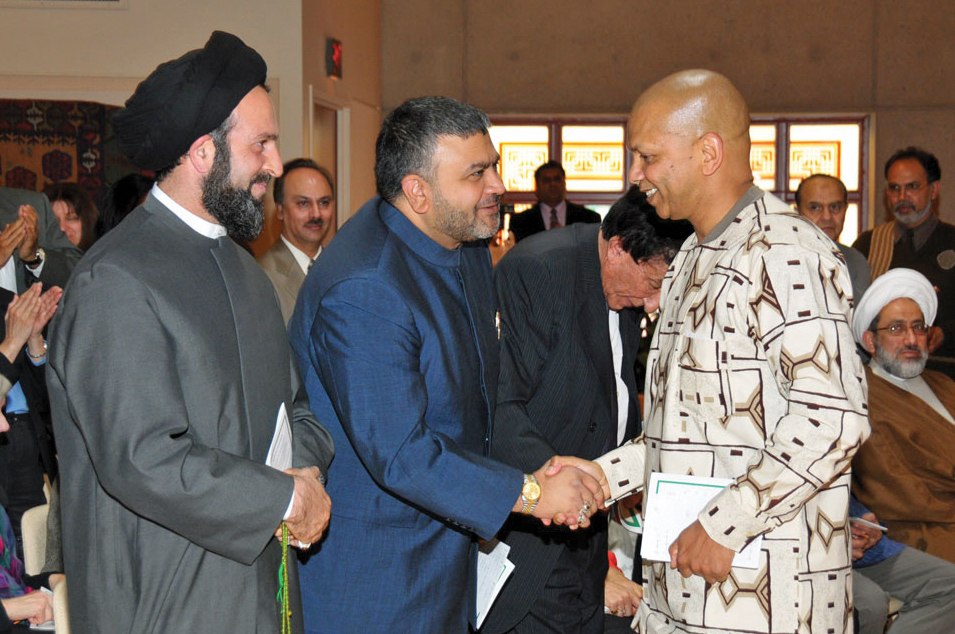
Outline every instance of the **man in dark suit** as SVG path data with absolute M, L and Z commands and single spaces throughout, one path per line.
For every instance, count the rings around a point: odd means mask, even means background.
M 639 316 L 658 308 L 660 286 L 668 264 L 691 229 L 687 224 L 661 221 L 636 188 L 614 205 L 601 225 L 581 224 L 536 236 L 514 247 L 494 269 L 494 281 L 501 313 L 502 335 L 498 397 L 491 456 L 524 470 L 554 454 L 593 458 L 639 434 L 641 427 L 634 368 L 640 338 Z M 511 517 L 499 537 L 508 545 L 516 569 L 490 612 L 482 630 L 485 634 L 548 632 L 603 632 L 604 580 L 608 570 L 606 521 L 594 522 L 590 528 L 570 534 Z M 622 615 L 633 615 L 636 604 L 614 608 Z
M 594 211 L 565 200 L 566 191 L 565 170 L 558 161 L 551 160 L 538 167 L 535 173 L 535 192 L 539 200 L 535 205 L 523 212 L 515 215 L 511 218 L 510 228 L 517 242 L 532 234 L 577 223 L 600 223 L 600 216 Z

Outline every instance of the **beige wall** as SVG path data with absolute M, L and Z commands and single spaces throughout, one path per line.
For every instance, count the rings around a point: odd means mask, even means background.
M 941 216 L 955 223 L 955 13 L 949 0 L 843 0 L 791 0 L 784 2 L 745 0 L 589 0 L 383 0 L 383 99 L 386 111 L 412 95 L 443 94 L 467 100 L 494 114 L 519 113 L 571 114 L 625 113 L 642 90 L 660 77 L 683 68 L 706 67 L 727 74 L 743 92 L 754 112 L 874 113 L 875 216 L 882 217 L 882 164 L 897 147 L 920 144 L 938 155 L 943 169 Z
M 233 32 L 262 54 L 269 66 L 269 78 L 277 108 L 283 153 L 290 139 L 300 139 L 302 133 L 301 30 L 288 26 L 301 24 L 301 0 L 274 0 L 269 3 L 245 0 L 128 0 L 128 8 L 119 10 L 29 9 L 0 8 L 0 21 L 4 33 L 0 40 L 0 97 L 29 97 L 97 100 L 121 105 L 140 81 L 159 64 L 203 45 L 214 29 Z
M 351 0 L 345 2 L 330 0 L 303 0 L 303 52 L 304 86 L 312 85 L 313 100 L 339 110 L 347 122 L 346 138 L 339 138 L 339 158 L 340 172 L 343 159 L 349 171 L 347 175 L 350 185 L 347 190 L 339 193 L 339 223 L 343 221 L 375 193 L 373 172 L 374 158 L 374 145 L 381 119 L 382 92 L 381 87 L 381 19 L 380 0 Z M 343 78 L 339 80 L 327 78 L 325 72 L 325 42 L 327 37 L 338 39 L 343 45 Z
M 351 178 L 346 197 L 354 209 L 373 194 L 373 146 L 381 115 L 381 33 L 380 0 L 273 0 L 267 3 L 251 0 L 128 0 L 126 9 L 106 10 L 0 8 L 0 98 L 84 99 L 122 105 L 138 83 L 159 64 L 203 45 L 213 29 L 233 32 L 262 54 L 269 66 L 269 80 L 280 126 L 280 151 L 285 160 L 308 153 L 309 106 L 307 85 L 312 84 L 315 99 L 347 111 L 346 118 L 350 123 L 350 151 L 338 168 Z M 333 36 L 345 44 L 344 78 L 336 83 L 324 77 L 324 37 Z M 271 208 L 269 204 L 266 230 L 255 246 L 258 252 L 278 236 Z M 342 219 L 353 211 L 345 209 Z

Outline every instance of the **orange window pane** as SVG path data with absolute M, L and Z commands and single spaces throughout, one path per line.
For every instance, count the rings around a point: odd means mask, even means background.
M 767 191 L 775 190 L 776 164 L 776 127 L 772 125 L 751 125 L 750 130 L 751 141 L 750 160 L 751 168 L 753 172 L 754 184 Z
M 549 159 L 548 151 L 549 131 L 546 126 L 495 125 L 490 128 L 491 140 L 501 157 L 500 171 L 506 190 L 514 192 L 527 192 L 534 191 L 534 170 Z
M 624 125 L 600 125 L 574 126 L 568 125 L 561 128 L 562 152 L 561 162 L 566 171 L 567 191 L 612 192 L 623 192 L 625 187 L 624 168 Z

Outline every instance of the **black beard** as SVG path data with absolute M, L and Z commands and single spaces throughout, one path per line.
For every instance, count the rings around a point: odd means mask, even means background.
M 233 187 L 231 180 L 231 155 L 227 142 L 220 143 L 214 140 L 216 152 L 212 168 L 202 185 L 202 201 L 205 208 L 226 230 L 229 235 L 239 240 L 252 241 L 261 233 L 264 221 L 264 213 L 263 202 L 255 198 L 251 191 L 252 186 L 260 182 L 268 183 L 271 177 L 264 173 L 257 174 L 250 183 L 247 189 Z

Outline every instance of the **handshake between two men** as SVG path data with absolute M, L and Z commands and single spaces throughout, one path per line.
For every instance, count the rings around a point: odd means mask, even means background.
M 610 496 L 609 484 L 600 466 L 593 462 L 570 456 L 554 456 L 532 474 L 525 474 L 523 487 L 511 511 L 534 516 L 546 525 L 554 524 L 565 525 L 572 530 L 589 527 L 592 514 L 604 508 L 604 503 Z M 319 470 L 315 467 L 286 470 L 294 477 L 295 492 L 291 510 L 285 521 L 294 544 L 305 549 L 319 540 L 327 527 L 330 518 L 331 500 L 321 483 Z M 281 526 L 275 536 L 281 537 Z
M 604 508 L 605 501 L 611 496 L 607 479 L 600 466 L 593 462 L 570 456 L 554 456 L 532 474 L 525 474 L 521 494 L 511 511 L 537 517 L 545 526 L 553 523 L 566 526 L 572 530 L 589 527 L 591 516 L 597 511 Z

